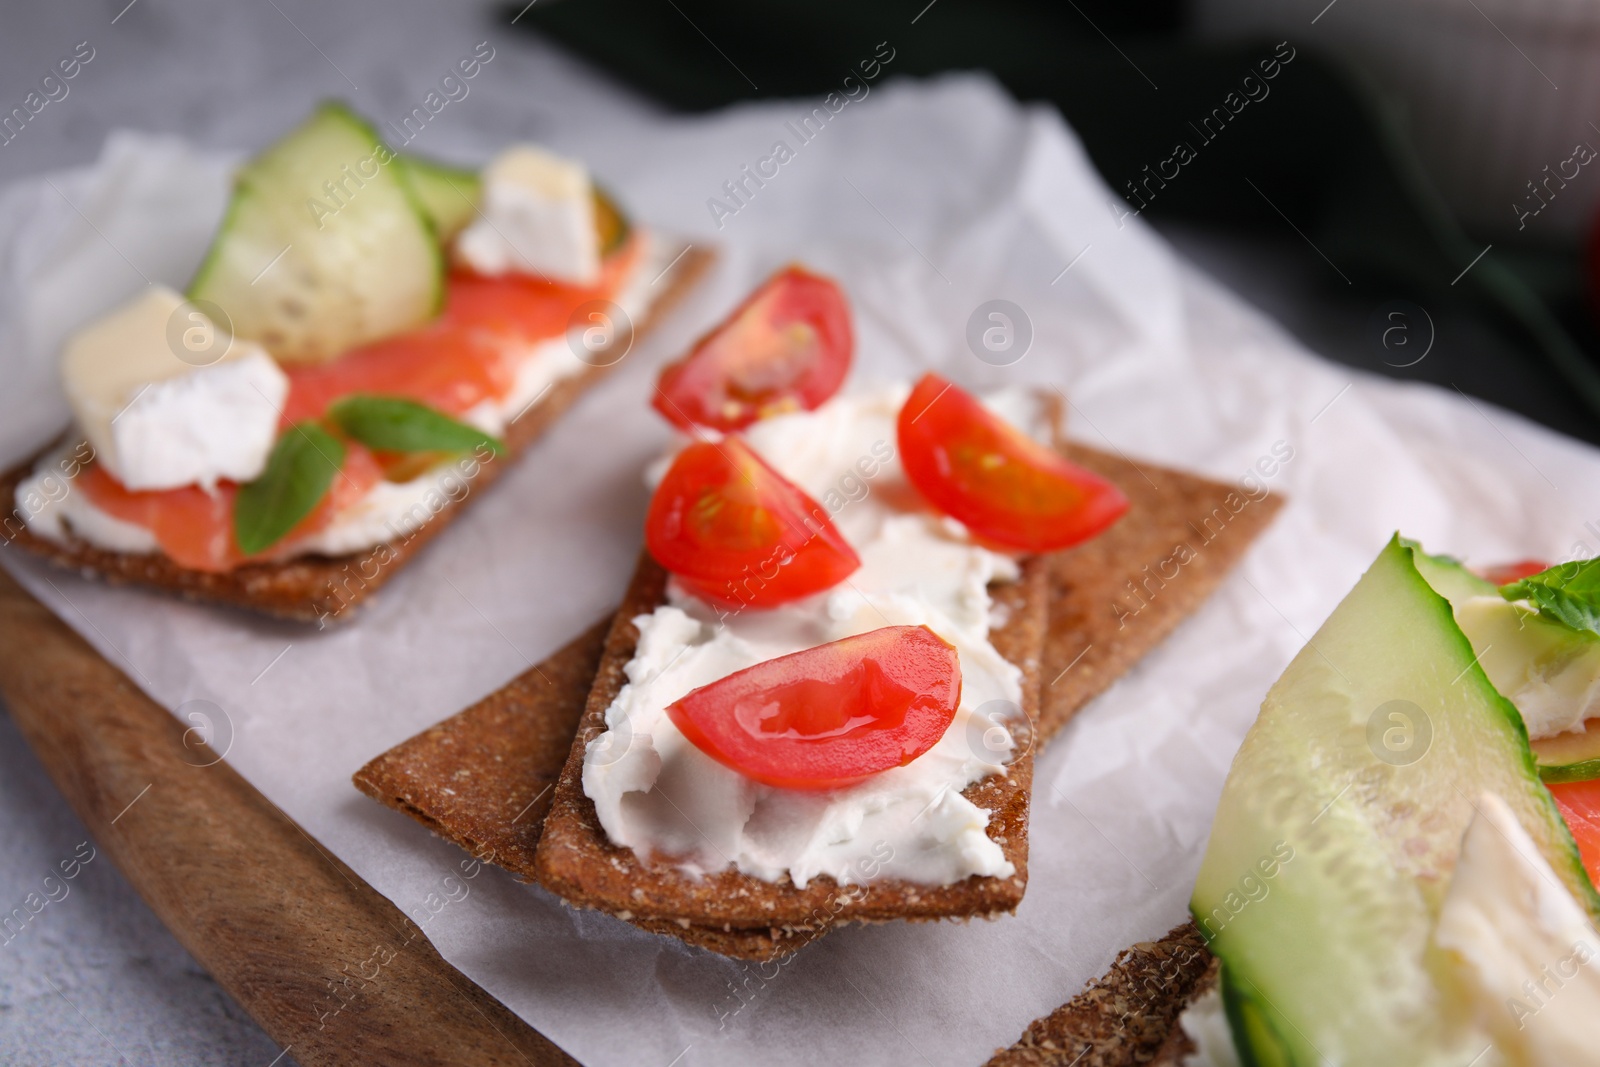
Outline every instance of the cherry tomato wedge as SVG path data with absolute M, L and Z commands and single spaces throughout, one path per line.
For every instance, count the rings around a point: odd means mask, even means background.
M 182 567 L 207 572 L 225 572 L 252 558 L 277 558 L 293 553 L 295 542 L 325 528 L 340 510 L 348 509 L 382 479 L 383 471 L 372 453 L 355 441 L 346 442 L 345 463 L 322 501 L 276 545 L 262 557 L 247 557 L 239 550 L 234 536 L 233 515 L 237 484 L 222 481 L 211 492 L 194 485 L 159 491 L 129 491 L 96 463 L 80 472 L 74 483 L 97 508 L 121 520 L 150 530 L 163 552 Z
M 1593 882 L 1600 886 L 1600 779 L 1580 782 L 1552 784 L 1548 787 L 1577 844 L 1583 864 Z
M 681 450 L 654 493 L 646 519 L 646 545 L 654 558 L 688 585 L 690 591 L 709 600 L 763 607 L 776 605 L 829 589 L 860 567 L 859 556 L 833 525 L 825 508 L 773 469 L 738 436 L 715 442 L 696 442 Z
M 890 626 L 757 664 L 691 692 L 665 709 L 675 726 L 699 749 L 726 766 L 764 784 L 790 789 L 819 790 L 848 786 L 916 759 L 942 738 L 954 717 L 962 691 L 957 650 L 925 626 Z
M 671 423 L 686 431 L 697 425 L 731 433 L 763 417 L 788 411 L 814 409 L 837 392 L 848 372 L 854 350 L 849 304 L 836 282 L 792 265 L 774 274 L 722 323 L 695 343 L 687 356 L 663 369 L 652 404 Z
M 991 413 L 976 398 L 936 375 L 927 374 L 918 382 L 898 416 L 897 433 L 902 462 L 909 481 L 932 506 L 958 520 L 981 539 L 1026 552 L 1045 552 L 1065 548 L 1098 535 L 1128 510 L 1128 501 L 1114 483 L 1072 464 Z
M 1543 561 L 1533 560 L 1525 560 L 1488 567 L 1480 570 L 1480 576 L 1497 586 L 1513 583 L 1548 569 L 1549 565 Z

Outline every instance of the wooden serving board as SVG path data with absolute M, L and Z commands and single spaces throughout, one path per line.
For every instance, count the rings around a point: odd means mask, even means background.
M 224 763 L 197 758 L 193 737 L 186 750 L 183 726 L 0 569 L 0 687 L 16 724 L 96 841 L 189 952 L 291 1057 L 307 1067 L 361 1062 L 389 1065 L 568 1065 L 576 1062 L 442 959 L 409 919 Z

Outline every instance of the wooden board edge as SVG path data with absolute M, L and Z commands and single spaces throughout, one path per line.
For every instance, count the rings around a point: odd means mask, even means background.
M 513 1067 L 563 1067 L 577 1062 L 445 961 L 414 923 L 232 770 L 184 734 L 183 725 L 0 570 L 0 687 L 15 723 L 99 846 L 191 954 L 276 1042 L 307 1067 L 362 1061 L 407 1066 L 469 1063 Z

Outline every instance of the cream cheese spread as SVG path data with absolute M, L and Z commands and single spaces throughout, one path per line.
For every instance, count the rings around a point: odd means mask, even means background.
M 961 795 L 966 785 L 1004 771 L 1016 747 L 1003 722 L 1020 715 L 1022 672 L 999 654 L 988 638 L 996 622 L 988 585 L 1018 577 L 1015 560 L 972 543 L 961 526 L 924 509 L 905 479 L 895 450 L 895 421 L 909 389 L 901 386 L 831 400 L 816 410 L 771 417 L 748 428 L 744 437 L 764 459 L 823 506 L 862 559 L 861 569 L 832 590 L 772 609 L 718 609 L 669 583 L 668 604 L 636 619 L 640 638 L 623 687 L 606 715 L 607 730 L 587 747 L 582 783 L 610 840 L 698 875 L 731 867 L 766 881 L 790 879 L 801 888 L 822 875 L 849 885 L 889 876 L 929 885 L 948 884 L 972 875 L 1011 877 L 1015 869 L 986 831 L 990 814 Z M 672 724 L 664 708 L 690 691 L 757 663 L 884 626 L 925 624 L 958 649 L 963 689 L 955 719 L 940 741 L 912 762 L 851 787 L 823 792 L 787 790 L 758 784 L 702 754 Z M 1006 413 L 1015 419 L 1032 399 L 1020 393 Z M 652 467 L 650 481 L 659 479 L 671 457 Z

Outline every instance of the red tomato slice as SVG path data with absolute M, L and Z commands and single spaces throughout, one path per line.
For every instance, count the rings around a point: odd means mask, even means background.
M 1577 844 L 1584 866 L 1593 882 L 1600 886 L 1600 779 L 1579 782 L 1553 784 L 1548 787 Z
M 854 350 L 849 304 L 836 282 L 792 265 L 774 274 L 721 324 L 696 342 L 687 356 L 663 369 L 652 404 L 668 420 L 686 432 L 696 425 L 732 432 L 766 416 L 789 411 L 814 409 L 838 391 L 848 371 Z
M 234 539 L 233 510 L 238 485 L 222 481 L 211 492 L 194 485 L 159 491 L 129 491 L 96 463 L 84 469 L 73 483 L 99 508 L 118 519 L 149 529 L 163 552 L 181 566 L 206 572 L 225 572 L 252 558 L 271 558 L 291 554 L 295 542 L 325 528 L 336 514 L 364 496 L 382 478 L 382 471 L 372 453 L 356 442 L 347 442 L 345 463 L 324 499 L 275 547 L 261 557 L 246 557 L 240 552 Z
M 1515 582 L 1548 569 L 1550 564 L 1536 560 L 1525 560 L 1489 567 L 1480 570 L 1480 576 L 1497 586 L 1501 586 Z
M 1071 463 L 998 418 L 971 395 L 936 375 L 926 374 L 916 385 L 897 418 L 897 435 L 903 464 L 909 481 L 932 506 L 962 522 L 974 535 L 997 544 L 1028 552 L 1046 552 L 1065 548 L 1098 535 L 1128 510 L 1128 500 L 1114 484 Z
M 646 544 L 653 557 L 704 599 L 760 607 L 773 606 L 829 589 L 860 567 L 859 556 L 833 525 L 825 509 L 773 469 L 736 435 L 717 442 L 695 442 L 680 452 L 655 492 L 646 519 Z
M 891 626 L 757 664 L 693 691 L 666 709 L 671 720 L 696 747 L 726 766 L 764 784 L 791 789 L 818 790 L 848 786 L 895 767 L 906 765 L 932 747 L 948 730 L 960 702 L 961 676 L 957 650 L 924 626 Z
M 333 402 L 357 392 L 408 398 L 457 416 L 487 399 L 500 399 L 512 390 L 519 362 L 529 346 L 565 335 L 571 315 L 584 303 L 614 295 L 640 257 L 640 239 L 633 238 L 604 262 L 600 280 L 592 287 L 567 285 L 519 275 L 484 277 L 465 272 L 454 272 L 448 280 L 446 306 L 439 318 L 419 329 L 358 347 L 324 364 L 284 368 L 291 384 L 281 426 L 321 417 Z

